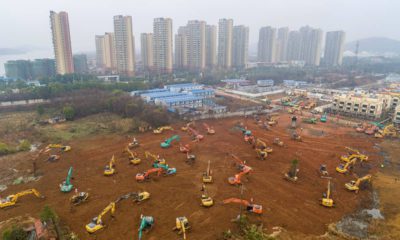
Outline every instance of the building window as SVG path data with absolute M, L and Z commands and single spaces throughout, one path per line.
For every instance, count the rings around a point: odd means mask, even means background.
M 371 109 L 375 109 L 375 106 L 370 106 Z
M 356 107 L 359 107 L 359 104 L 358 103 L 353 105 Z
M 354 112 L 358 112 L 358 109 L 356 108 L 355 107 Z
M 366 109 L 362 109 L 362 112 L 365 113 L 366 113 Z

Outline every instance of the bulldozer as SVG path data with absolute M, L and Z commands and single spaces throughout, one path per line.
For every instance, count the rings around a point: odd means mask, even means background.
M 146 151 L 145 154 L 146 159 L 150 158 L 149 157 L 153 158 L 154 163 L 166 164 L 166 160 L 165 159 L 160 157 L 161 156 L 157 156 L 153 154 L 148 151 Z
M 139 155 L 135 152 L 132 152 L 128 146 L 125 150 L 127 150 L 125 151 L 129 154 L 128 161 L 129 159 L 129 164 L 137 165 L 140 164 L 141 160 L 138 156 Z
M 60 191 L 63 192 L 70 192 L 72 190 L 73 186 L 71 183 L 71 181 L 73 169 L 71 166 L 68 171 L 68 173 L 65 181 L 63 181 L 60 185 Z
M 332 198 L 331 197 L 331 183 L 329 179 L 328 183 L 327 192 L 322 194 L 324 195 L 323 196 L 321 200 L 321 205 L 327 207 L 334 207 L 334 202 Z
M 370 182 L 372 177 L 372 175 L 368 174 L 363 177 L 355 179 L 357 180 L 353 180 L 350 182 L 345 184 L 346 189 L 348 189 L 350 191 L 355 191 L 353 192 L 358 193 L 360 185 L 362 182 L 366 181 Z
M 208 124 L 204 123 L 203 124 L 204 128 L 207 130 L 207 134 L 212 135 L 216 134 L 215 133 L 215 132 L 214 128 L 209 126 Z
M 281 139 L 277 137 L 275 138 L 274 139 L 273 144 L 277 145 L 281 147 L 285 146 L 284 145 L 284 142 L 280 140 Z
M 341 158 L 342 161 L 347 162 L 351 161 L 353 159 L 359 159 L 361 162 L 366 161 L 368 160 L 368 156 L 365 155 L 360 153 L 358 150 L 348 147 L 345 148 L 348 150 L 349 150 L 349 154 L 345 155 L 342 155 Z
M 291 164 L 291 166 L 288 172 L 284 175 L 286 179 L 290 181 L 295 182 L 298 180 L 298 176 L 297 175 L 299 171 L 298 166 L 298 160 L 296 159 L 294 159 Z
M 202 179 L 203 183 L 211 183 L 213 182 L 212 173 L 210 169 L 210 162 L 211 162 L 209 159 L 208 164 L 206 172 L 203 173 L 203 175 Z
M 191 227 L 188 220 L 185 216 L 181 217 L 177 217 L 176 220 L 176 225 L 173 229 L 173 231 L 178 231 L 178 234 L 181 235 L 183 234 L 183 239 L 186 240 L 186 231 L 190 229 Z
M 143 173 L 140 173 L 136 174 L 136 178 L 137 182 L 142 182 L 150 179 L 150 174 L 155 173 L 157 173 L 157 176 L 160 176 L 163 170 L 162 168 L 154 168 L 150 169 Z
M 31 189 L 23 191 L 10 195 L 3 199 L 0 199 L 0 209 L 6 208 L 7 207 L 15 206 L 19 198 L 23 196 L 32 194 L 39 198 L 45 198 L 35 189 Z
M 99 215 L 91 220 L 91 222 L 86 225 L 86 229 L 88 233 L 93 233 L 99 230 L 104 228 L 106 225 L 103 224 L 102 217 L 109 212 L 111 213 L 111 216 L 112 218 L 115 212 L 115 202 L 111 202 Z
M 68 151 L 72 150 L 71 146 L 64 145 L 58 144 L 50 144 L 46 146 L 45 151 L 46 152 L 50 151 L 50 150 L 55 148 L 59 149 L 64 152 L 68 152 Z
M 350 168 L 352 168 L 356 162 L 357 160 L 357 158 L 354 158 L 348 162 L 345 163 L 347 164 L 340 164 L 338 165 L 340 166 L 336 167 L 336 171 L 340 173 L 344 173 L 343 174 L 348 172 Z
M 128 147 L 129 148 L 135 148 L 140 146 L 140 144 L 138 140 L 137 140 L 134 136 L 132 142 L 129 142 Z
M 108 165 L 105 166 L 104 171 L 104 175 L 106 176 L 110 176 L 115 174 L 116 173 L 115 166 L 115 159 L 114 155 L 113 155 Z
M 168 148 L 172 145 L 171 144 L 174 140 L 179 141 L 180 139 L 181 138 L 177 135 L 173 135 L 173 136 L 167 139 L 163 142 L 160 144 L 161 148 Z
M 169 130 L 175 130 L 170 126 L 164 126 L 160 127 L 156 129 L 153 130 L 154 135 L 155 134 L 160 134 L 164 132 L 162 131 Z
M 148 231 L 153 227 L 154 223 L 154 218 L 151 216 L 145 216 L 141 215 L 140 218 L 140 225 L 138 231 L 138 239 L 141 240 L 142 238 L 143 231 Z
M 223 204 L 234 203 L 236 203 L 244 205 L 246 207 L 246 211 L 252 213 L 258 214 L 262 214 L 262 205 L 253 204 L 246 200 L 235 198 L 230 198 L 225 200 L 224 199 Z
M 88 199 L 89 195 L 89 193 L 87 192 L 78 192 L 78 191 L 76 188 L 75 191 L 76 189 L 75 193 L 70 199 L 71 204 L 76 205 L 78 205 L 84 202 Z
M 393 126 L 395 125 L 391 124 L 383 128 L 383 130 L 378 130 L 378 132 L 373 135 L 377 138 L 389 137 L 393 137 L 394 138 L 398 136 L 397 129 Z

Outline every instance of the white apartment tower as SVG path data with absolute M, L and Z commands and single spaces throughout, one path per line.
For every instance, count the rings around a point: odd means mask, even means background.
M 287 61 L 287 52 L 288 44 L 289 32 L 289 28 L 287 27 L 281 27 L 283 28 L 279 28 L 277 32 L 276 48 L 275 61 L 278 62 L 282 62 Z
M 218 63 L 219 67 L 224 68 L 231 68 L 232 64 L 232 51 L 233 29 L 233 20 L 231 19 L 221 19 L 219 20 L 218 41 Z
M 128 76 L 135 76 L 135 51 L 134 38 L 132 30 L 132 16 L 126 16 L 118 15 L 114 17 L 114 29 L 115 39 L 116 59 L 117 71 L 121 74 Z
M 110 71 L 115 71 L 116 69 L 116 57 L 115 44 L 114 33 L 106 33 L 103 35 L 96 35 L 95 37 L 96 49 L 96 63 L 97 67 L 103 69 L 101 70 Z
M 73 63 L 71 42 L 69 24 L 68 13 L 62 12 L 57 13 L 53 11 L 50 11 L 50 21 L 52 33 L 52 38 L 55 57 L 56 65 L 56 72 L 59 74 L 68 74 L 74 72 L 74 67 Z
M 193 20 L 189 21 L 186 27 L 187 45 L 187 60 L 188 68 L 192 70 L 201 70 L 205 68 L 206 52 L 206 25 L 205 21 Z
M 173 46 L 172 19 L 168 18 L 156 18 L 153 22 L 153 53 L 154 69 L 159 73 L 171 73 L 173 69 Z
M 321 55 L 322 47 L 322 34 L 323 34 L 321 29 L 314 29 L 308 26 L 305 26 L 300 29 L 301 40 L 300 55 L 300 60 L 304 61 L 306 65 L 317 66 L 321 65 L 320 64 Z
M 345 32 L 343 31 L 332 31 L 326 33 L 326 39 L 324 55 L 324 64 L 327 66 L 340 66 L 342 63 L 343 54 L 344 48 L 345 36 Z
M 142 33 L 141 36 L 141 56 L 142 60 L 143 68 L 145 71 L 152 71 L 153 69 L 153 34 L 151 33 Z
M 301 42 L 301 35 L 299 31 L 290 31 L 288 37 L 287 53 L 286 60 L 289 61 L 298 61 L 300 60 Z
M 217 64 L 217 27 L 212 25 L 206 25 L 206 34 L 205 32 L 206 37 L 205 46 L 206 44 L 205 50 L 206 48 L 206 59 L 205 63 L 208 68 L 212 68 L 216 66 Z
M 188 66 L 188 62 L 187 55 L 188 57 L 187 45 L 188 47 L 187 38 L 187 31 L 186 27 L 180 27 L 178 30 L 178 34 L 175 35 L 175 68 L 180 69 L 186 69 Z
M 261 62 L 275 63 L 276 51 L 276 29 L 268 26 L 266 27 L 262 27 L 259 32 L 258 51 L 258 61 Z
M 249 35 L 249 27 L 248 27 L 242 25 L 233 27 L 233 39 L 232 62 L 232 66 L 236 67 L 237 68 L 244 68 L 247 66 L 248 60 Z

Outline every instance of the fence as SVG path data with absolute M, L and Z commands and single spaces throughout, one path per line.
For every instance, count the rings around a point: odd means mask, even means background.
M 194 116 L 186 117 L 185 116 L 184 120 L 194 120 L 213 119 L 227 118 L 231 117 L 246 116 L 256 114 L 267 114 L 272 113 L 278 111 L 282 109 L 280 106 L 277 106 L 272 109 L 254 110 L 246 110 L 233 112 L 217 113 L 219 114 L 214 113 L 204 114 Z

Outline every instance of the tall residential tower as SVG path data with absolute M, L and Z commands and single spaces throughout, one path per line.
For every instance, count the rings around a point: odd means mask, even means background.
M 147 71 L 152 71 L 153 69 L 153 34 L 151 33 L 142 33 L 141 36 L 141 56 L 144 70 Z
M 258 51 L 258 61 L 263 62 L 274 63 L 276 54 L 275 52 L 276 50 L 276 29 L 268 26 L 266 27 L 262 27 L 259 32 Z
M 212 25 L 206 25 L 206 43 L 205 41 L 206 49 L 206 65 L 208 68 L 212 68 L 216 66 L 217 64 L 217 27 Z
M 168 18 L 156 18 L 153 22 L 153 54 L 154 66 L 155 70 L 159 73 L 171 73 L 173 68 L 173 46 L 172 19 Z
M 237 68 L 244 68 L 247 66 L 248 60 L 249 35 L 249 27 L 248 27 L 242 25 L 238 26 L 234 26 L 233 29 L 233 39 L 232 43 L 233 47 L 232 52 L 232 66 L 236 67 Z
M 117 71 L 121 74 L 128 76 L 135 76 L 135 49 L 134 38 L 132 30 L 132 16 L 126 16 L 118 15 L 114 17 L 114 29 L 115 39 L 116 59 Z
M 342 64 L 343 53 L 344 49 L 345 36 L 345 32 L 341 31 L 334 31 L 330 32 L 326 32 L 326 39 L 324 55 L 324 65 L 329 66 L 337 66 Z
M 233 20 L 231 19 L 221 19 L 219 20 L 218 39 L 218 63 L 219 67 L 224 68 L 231 68 L 232 64 L 232 51 L 233 29 Z

